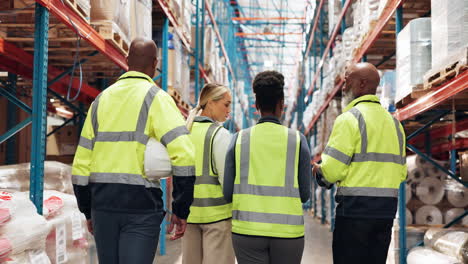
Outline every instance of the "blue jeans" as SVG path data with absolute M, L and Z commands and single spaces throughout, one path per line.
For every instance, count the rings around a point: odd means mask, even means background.
M 164 217 L 164 211 L 156 211 L 153 213 L 137 214 L 92 210 L 92 220 L 99 261 L 100 264 L 152 264 L 156 253 L 161 223 Z

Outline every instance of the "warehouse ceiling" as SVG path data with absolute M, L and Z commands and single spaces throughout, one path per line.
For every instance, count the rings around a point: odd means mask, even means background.
M 271 0 L 237 0 L 240 20 L 235 20 L 240 26 L 243 32 L 238 35 L 243 39 L 245 46 L 244 52 L 247 56 L 251 71 L 252 76 L 264 70 L 276 70 L 281 72 L 285 77 L 285 91 L 287 96 L 294 94 L 297 89 L 297 71 L 299 63 L 302 59 L 302 50 L 304 45 L 305 33 L 309 26 L 315 5 L 315 1 L 293 1 Z

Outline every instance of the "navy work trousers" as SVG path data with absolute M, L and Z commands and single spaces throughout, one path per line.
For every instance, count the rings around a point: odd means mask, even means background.
M 160 225 L 164 217 L 164 211 L 143 214 L 112 212 L 106 211 L 92 210 L 92 221 L 99 262 L 101 264 L 151 264 L 153 263 L 156 252 L 160 230 Z

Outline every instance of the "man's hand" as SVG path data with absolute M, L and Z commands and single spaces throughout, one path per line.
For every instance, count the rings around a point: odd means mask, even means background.
M 314 162 L 313 163 L 313 172 L 312 170 L 314 178 L 317 172 L 320 168 L 320 165 L 318 163 Z
M 86 221 L 88 230 L 92 235 L 94 235 L 93 232 L 94 231 L 93 228 L 92 221 L 93 220 L 89 219 Z
M 186 230 L 187 222 L 185 219 L 181 219 L 174 214 L 172 214 L 170 223 L 169 227 L 168 232 L 169 233 L 173 232 L 175 228 L 175 232 L 174 235 L 169 238 L 172 240 L 176 240 L 182 237 L 183 237 L 185 230 Z

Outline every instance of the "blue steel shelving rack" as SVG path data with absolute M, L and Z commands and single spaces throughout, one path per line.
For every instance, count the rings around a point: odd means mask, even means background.
M 403 121 L 426 112 L 450 98 L 468 89 L 468 72 L 465 72 L 446 84 L 404 107 L 395 111 L 394 116 L 401 121 Z M 397 35 L 403 27 L 403 7 L 404 0 L 389 0 L 386 7 L 377 23 L 371 32 L 370 31 L 354 58 L 353 62 L 363 61 L 367 60 L 366 53 L 369 49 L 376 41 L 381 31 L 391 18 L 395 14 L 396 30 Z M 298 93 L 296 111 L 305 111 L 305 105 L 303 103 L 305 99 L 310 104 L 312 92 L 316 90 L 316 83 L 318 79 L 322 77 L 322 63 L 317 70 L 316 25 L 321 19 L 323 14 L 320 10 L 322 9 L 324 0 L 320 0 L 315 11 L 314 21 L 314 25 L 308 35 L 308 43 L 306 51 L 303 54 L 305 62 L 311 49 L 314 57 L 314 66 L 315 76 L 312 80 L 312 84 L 307 89 L 307 93 L 304 95 L 304 80 L 301 80 L 300 85 L 301 89 Z M 454 146 L 450 150 L 451 169 L 447 170 L 438 164 L 429 156 L 425 154 L 409 143 L 407 147 L 413 152 L 423 157 L 446 174 L 467 187 L 468 183 L 461 181 L 455 173 L 456 169 L 455 166 L 456 158 Z M 328 96 L 320 109 L 318 114 L 314 117 L 310 125 L 300 127 L 310 139 L 312 133 L 315 141 L 317 131 L 315 125 L 318 120 L 327 107 L 330 102 L 336 95 L 344 83 L 342 80 L 335 87 L 330 96 Z M 331 36 L 325 49 L 323 49 L 323 38 L 321 37 L 319 54 L 323 61 L 335 39 L 338 27 L 341 27 L 341 33 L 346 27 L 344 16 L 351 1 L 347 0 L 342 0 L 342 5 L 343 9 L 340 15 L 341 25 L 336 25 L 335 30 Z M 399 227 L 406 227 L 405 182 L 400 185 L 399 198 Z M 399 228 L 399 263 L 406 264 L 406 256 L 408 251 L 407 246 L 406 228 Z M 431 121 L 406 138 L 408 141 L 426 130 L 432 124 L 440 120 L 441 116 L 437 116 Z M 464 217 L 468 215 L 467 211 L 455 219 L 445 227 L 449 227 Z M 313 195 L 311 207 L 314 209 L 314 216 L 317 211 L 317 198 Z M 456 128 L 456 133 L 466 127 L 464 123 Z M 317 162 L 320 158 L 318 154 L 313 160 Z M 314 194 L 317 187 L 315 183 L 312 190 Z M 333 229 L 333 214 L 331 220 L 331 229 Z M 324 200 L 324 192 L 322 192 L 322 205 Z M 393 56 L 388 56 L 383 59 L 389 59 Z M 392 105 L 389 109 L 396 109 Z M 425 139 L 430 141 L 430 136 Z M 333 210 L 333 204 L 329 210 Z M 430 143 L 428 148 L 430 151 Z

